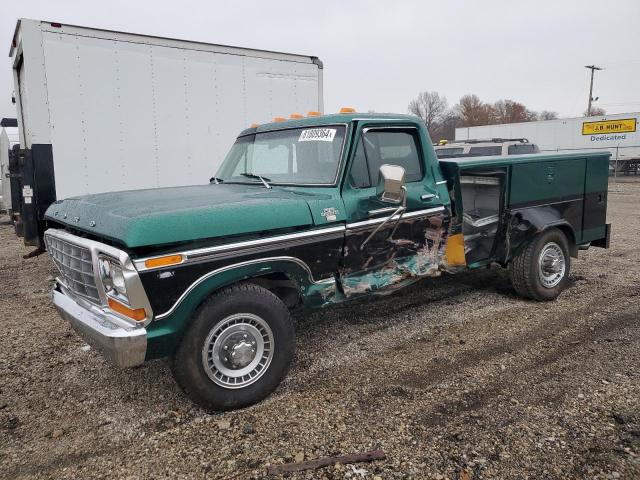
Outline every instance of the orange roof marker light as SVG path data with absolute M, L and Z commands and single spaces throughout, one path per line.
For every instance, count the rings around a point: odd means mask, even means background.
M 356 113 L 356 109 L 351 107 L 342 107 L 339 112 L 340 113 Z
M 256 128 L 260 125 L 256 123 L 252 123 L 250 126 L 250 128 Z
M 289 116 L 290 119 L 300 119 L 304 118 L 304 116 L 300 114 L 296 113 L 294 113 Z
M 308 113 L 307 111 L 307 116 L 310 117 L 316 117 L 321 116 L 321 113 L 318 111 L 309 111 Z
M 286 118 L 282 117 L 274 117 L 272 121 L 276 123 L 278 123 L 286 121 Z

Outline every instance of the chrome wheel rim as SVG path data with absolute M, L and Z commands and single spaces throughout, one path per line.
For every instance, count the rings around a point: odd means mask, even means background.
M 274 354 L 274 341 L 271 329 L 265 320 L 256 315 L 247 313 L 240 313 L 226 317 L 215 325 L 210 331 L 204 343 L 202 350 L 202 362 L 205 372 L 214 383 L 223 387 L 232 389 L 243 388 L 255 382 L 267 371 Z
M 566 268 L 566 264 L 564 252 L 559 245 L 553 242 L 550 242 L 543 247 L 539 257 L 539 277 L 544 287 L 548 288 L 552 288 L 558 285 L 562 280 L 565 274 Z

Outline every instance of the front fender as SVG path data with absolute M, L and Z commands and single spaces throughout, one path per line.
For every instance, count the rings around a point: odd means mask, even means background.
M 158 316 L 147 326 L 147 359 L 157 358 L 170 355 L 174 352 L 185 329 L 189 324 L 192 314 L 202 302 L 217 290 L 244 280 L 275 273 L 284 274 L 297 285 L 303 298 L 311 295 L 318 290 L 317 285 L 332 285 L 335 291 L 335 283 L 330 281 L 315 282 L 308 266 L 298 259 L 291 257 L 275 257 L 248 261 L 219 268 L 202 276 L 191 285 L 182 295 L 170 310 Z

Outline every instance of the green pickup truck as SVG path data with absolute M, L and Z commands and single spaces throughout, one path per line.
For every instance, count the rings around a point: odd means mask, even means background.
M 205 185 L 88 195 L 54 202 L 46 213 L 48 229 L 43 240 L 60 273 L 51 296 L 58 311 L 87 340 L 118 366 L 131 367 L 155 358 L 170 357 L 177 382 L 195 402 L 209 409 L 231 409 L 249 405 L 266 397 L 284 378 L 294 354 L 294 331 L 289 311 L 299 308 L 317 308 L 368 295 L 390 293 L 421 278 L 498 265 L 509 269 L 515 291 L 525 298 L 543 301 L 555 299 L 567 285 L 571 259 L 587 246 L 609 247 L 610 227 L 606 222 L 609 153 L 536 154 L 504 157 L 478 157 L 438 161 L 423 122 L 405 115 L 343 113 L 278 121 L 242 131 L 215 176 Z

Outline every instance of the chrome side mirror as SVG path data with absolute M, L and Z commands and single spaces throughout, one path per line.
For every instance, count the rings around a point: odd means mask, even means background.
M 405 196 L 405 191 L 404 187 L 405 183 L 405 170 L 402 166 L 394 165 L 384 164 L 380 166 L 379 173 L 379 179 L 377 189 L 377 195 L 384 203 L 398 204 L 402 204 Z

